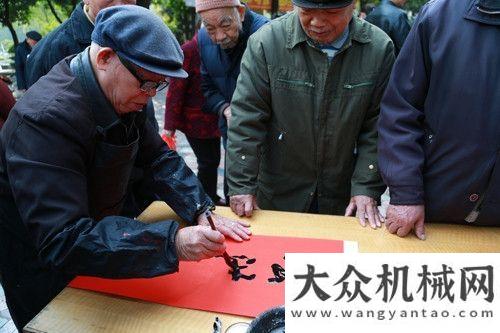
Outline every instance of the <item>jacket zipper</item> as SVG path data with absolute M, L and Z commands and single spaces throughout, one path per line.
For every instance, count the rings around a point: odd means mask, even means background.
M 278 79 L 278 81 L 286 83 L 294 84 L 314 88 L 315 86 L 314 84 L 309 82 L 297 80 L 292 80 Z
M 373 85 L 373 82 L 363 82 L 365 83 L 353 84 L 345 84 L 344 87 L 346 89 L 352 89 L 360 87 Z

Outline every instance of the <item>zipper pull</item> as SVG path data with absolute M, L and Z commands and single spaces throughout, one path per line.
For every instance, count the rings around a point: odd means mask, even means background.
M 278 141 L 282 141 L 283 139 L 283 134 L 285 133 L 281 132 L 280 133 L 278 137 Z

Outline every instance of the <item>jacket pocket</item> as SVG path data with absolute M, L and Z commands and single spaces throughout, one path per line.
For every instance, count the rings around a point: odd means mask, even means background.
M 276 73 L 271 77 L 275 77 L 273 84 L 275 89 L 279 90 L 283 90 L 303 93 L 310 94 L 314 94 L 317 85 L 312 75 L 308 71 L 300 70 L 296 70 L 292 68 L 276 68 Z M 292 98 L 294 96 L 289 96 Z

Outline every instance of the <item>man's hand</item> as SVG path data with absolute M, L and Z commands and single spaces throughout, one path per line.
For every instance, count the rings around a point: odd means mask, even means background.
M 364 227 L 366 226 L 366 219 L 368 219 L 370 226 L 374 229 L 381 227 L 381 221 L 383 221 L 382 217 L 379 213 L 377 207 L 377 202 L 372 198 L 367 196 L 361 195 L 351 197 L 350 202 L 345 211 L 345 216 L 351 216 L 355 215 L 359 220 L 360 224 Z
M 202 226 L 194 226 L 192 227 L 186 227 L 178 230 L 175 239 L 175 244 L 177 255 L 180 261 L 197 261 L 210 258 L 215 256 L 222 255 L 226 248 L 224 241 L 225 239 L 223 235 L 218 231 L 211 230 L 210 227 Z
M 211 215 L 216 229 L 220 232 L 225 236 L 229 237 L 236 241 L 240 242 L 244 240 L 249 240 L 250 238 L 251 232 L 249 228 L 250 224 L 247 222 L 228 218 L 212 213 Z M 201 214 L 198 218 L 198 224 L 204 226 L 211 226 L 206 218 L 205 214 Z
M 230 197 L 230 206 L 233 212 L 239 216 L 251 217 L 253 210 L 257 210 L 260 209 L 257 204 L 255 195 L 248 194 L 246 195 L 235 195 Z
M 422 240 L 425 240 L 425 229 L 424 225 L 425 217 L 425 205 L 412 205 L 408 206 L 402 205 L 389 205 L 387 209 L 386 218 L 386 227 L 390 233 L 394 234 L 395 233 L 401 237 L 405 236 L 413 230 L 414 230 L 417 237 Z
M 227 107 L 223 110 L 223 114 L 226 118 L 228 127 L 231 119 L 231 107 L 229 106 Z

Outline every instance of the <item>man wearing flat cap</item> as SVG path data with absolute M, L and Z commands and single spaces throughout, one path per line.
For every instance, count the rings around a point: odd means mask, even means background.
M 91 46 L 75 56 L 65 58 L 28 90 L 12 111 L 1 132 L 0 141 L 0 266 L 8 307 L 19 330 L 32 318 L 77 275 L 86 275 L 113 278 L 151 277 L 176 272 L 179 260 L 199 260 L 219 255 L 225 250 L 223 234 L 239 241 L 249 238 L 248 224 L 214 215 L 217 231 L 211 230 L 203 214 L 214 206 L 194 175 L 179 156 L 167 147 L 140 110 L 144 108 L 149 98 L 167 85 L 168 77 L 185 77 L 182 52 L 172 33 L 155 14 L 139 6 L 118 6 L 102 10 L 97 17 Z M 150 203 L 157 199 L 166 201 L 183 220 L 192 226 L 180 229 L 174 220 L 145 225 L 133 218 Z M 127 188 L 132 166 L 141 166 L 150 181 L 137 188 Z M 134 215 L 123 215 L 124 200 L 132 190 L 142 200 Z
M 373 228 L 380 227 L 381 220 L 376 205 L 385 188 L 378 171 L 376 151 L 377 132 L 376 125 L 379 113 L 379 103 L 388 79 L 394 59 L 394 47 L 389 37 L 378 28 L 353 16 L 354 4 L 352 0 L 294 0 L 295 10 L 263 27 L 250 38 L 241 65 L 241 71 L 231 105 L 232 117 L 228 133 L 228 180 L 231 208 L 240 216 L 249 216 L 256 207 L 274 210 L 346 215 L 356 215 L 363 226 L 368 222 Z
M 15 54 L 15 60 L 16 78 L 18 90 L 23 91 L 27 89 L 27 79 L 26 66 L 27 60 L 31 52 L 33 47 L 43 38 L 37 31 L 30 31 L 26 33 L 26 39 L 16 47 Z

